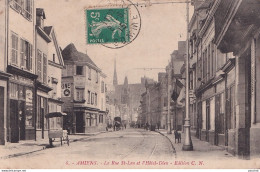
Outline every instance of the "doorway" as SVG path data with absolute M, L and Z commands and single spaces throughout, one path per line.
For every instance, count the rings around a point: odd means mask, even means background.
M 4 92 L 4 87 L 0 87 L 0 134 L 1 132 L 0 137 L 0 145 L 4 145 L 5 143 L 5 136 L 4 132 L 5 134 L 4 127 L 4 119 L 5 121 L 4 116 L 4 101 L 5 97 Z
M 76 112 L 76 133 L 84 133 L 85 132 L 85 128 L 84 113 L 83 112 Z

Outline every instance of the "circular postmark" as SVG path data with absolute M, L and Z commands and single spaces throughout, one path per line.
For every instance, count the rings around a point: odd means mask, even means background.
M 119 4 L 105 4 L 107 5 L 98 4 L 101 6 L 94 6 L 90 8 L 85 9 L 86 21 L 86 32 L 87 44 L 99 44 L 105 47 L 113 49 L 121 48 L 129 44 L 135 40 L 139 34 L 141 27 L 141 18 L 140 13 L 137 8 L 135 4 L 134 4 L 129 0 L 121 0 Z

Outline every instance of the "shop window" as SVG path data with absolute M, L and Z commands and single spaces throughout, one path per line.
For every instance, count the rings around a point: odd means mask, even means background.
M 92 114 L 91 117 L 91 126 L 97 126 L 97 115 L 96 114 Z
M 14 99 L 18 99 L 18 85 L 14 83 L 10 83 L 10 98 Z
M 202 129 L 206 130 L 206 101 L 203 101 L 202 104 Z
M 45 115 L 47 112 L 47 98 L 41 97 L 42 96 L 37 96 L 37 111 L 36 126 L 37 129 L 41 129 L 43 128 L 47 129 L 48 125 L 47 121 L 45 117 Z
M 99 117 L 99 123 L 103 123 L 103 115 L 100 114 Z
M 210 99 L 210 115 L 209 113 L 210 117 L 210 123 L 209 130 L 215 130 L 215 97 L 214 97 Z
M 91 116 L 88 112 L 86 115 L 86 126 L 89 127 L 91 126 Z
M 33 115 L 33 92 L 32 88 L 27 87 L 27 88 L 25 87 L 25 113 L 26 115 L 25 120 L 25 124 L 26 128 L 31 128 L 35 125 L 32 124 L 34 124 Z

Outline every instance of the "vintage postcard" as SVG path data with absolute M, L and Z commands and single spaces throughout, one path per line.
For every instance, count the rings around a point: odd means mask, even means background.
M 260 0 L 0 0 L 0 169 L 231 169 L 250 169 L 255 172 L 260 166 L 260 76 Z

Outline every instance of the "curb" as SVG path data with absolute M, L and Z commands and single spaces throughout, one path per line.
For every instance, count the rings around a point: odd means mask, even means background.
M 0 158 L 1 159 L 6 159 L 13 158 L 29 154 L 45 150 L 46 149 L 50 149 L 49 144 L 48 144 L 44 146 L 43 147 L 32 151 L 26 152 L 17 153 L 8 155 L 1 157 Z M 106 133 L 106 131 L 101 131 L 103 132 L 93 133 L 90 135 L 85 135 L 85 134 L 83 135 L 82 133 L 82 136 L 93 136 L 98 135 L 102 133 Z M 90 139 L 88 138 L 81 138 L 77 139 L 70 139 L 70 142 L 75 142 L 80 141 L 86 139 Z M 61 147 L 61 145 L 57 146 L 51 148 L 54 148 Z M 78 135 L 76 134 L 71 134 L 74 135 Z M 81 135 L 80 133 L 79 136 Z
M 173 152 L 175 155 L 176 158 L 176 150 L 172 142 L 168 136 L 164 134 L 159 131 L 154 131 L 156 132 L 167 138 L 168 140 L 171 144 L 173 151 Z
M 0 157 L 0 159 L 4 159 L 15 158 L 16 157 L 25 155 L 37 152 L 47 149 L 47 146 L 43 146 L 42 148 L 32 151 L 28 152 L 24 152 L 20 153 L 12 154 L 6 156 Z

